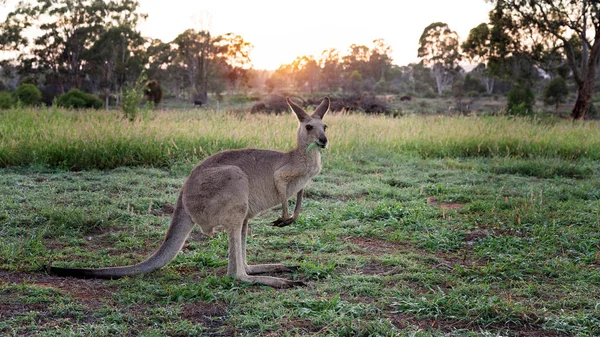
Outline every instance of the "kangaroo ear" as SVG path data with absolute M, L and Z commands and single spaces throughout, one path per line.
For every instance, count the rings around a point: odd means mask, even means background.
M 315 110 L 311 116 L 313 118 L 323 119 L 323 117 L 330 107 L 330 101 L 329 97 L 326 96 L 320 104 Z
M 297 117 L 300 122 L 304 122 L 310 120 L 311 117 L 299 106 L 292 101 L 287 96 L 286 101 L 296 115 Z

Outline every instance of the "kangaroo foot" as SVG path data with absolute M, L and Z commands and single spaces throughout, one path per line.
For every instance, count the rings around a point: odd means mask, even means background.
M 248 275 L 253 275 L 272 272 L 293 272 L 299 269 L 299 266 L 285 266 L 281 264 L 261 264 L 259 265 L 247 265 L 245 269 Z
M 283 218 L 279 218 L 271 223 L 273 224 L 271 225 L 278 227 L 284 227 L 289 225 L 293 223 L 296 220 L 292 217 L 290 218 L 285 219 Z

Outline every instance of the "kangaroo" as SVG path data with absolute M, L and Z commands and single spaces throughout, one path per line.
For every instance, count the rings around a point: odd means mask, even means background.
M 299 120 L 296 148 L 288 152 L 253 149 L 227 150 L 210 156 L 193 169 L 180 191 L 171 222 L 163 243 L 151 256 L 144 261 L 134 265 L 103 268 L 71 268 L 49 267 L 49 273 L 61 276 L 69 276 L 83 278 L 102 278 L 111 279 L 151 272 L 163 267 L 173 260 L 182 248 L 196 223 L 204 233 L 210 233 L 217 227 L 223 227 L 228 235 L 228 275 L 242 281 L 266 285 L 277 288 L 285 288 L 304 285 L 303 282 L 268 276 L 254 276 L 261 273 L 294 271 L 297 267 L 289 267 L 279 264 L 248 265 L 246 257 L 246 240 L 249 226 L 248 222 L 260 213 L 277 205 L 282 204 L 282 215 L 272 225 L 281 227 L 289 225 L 297 219 L 300 213 L 304 187 L 319 173 L 322 167 L 320 149 L 329 145 L 325 132 L 327 127 L 322 120 L 330 105 L 330 99 L 326 96 L 311 116 L 287 97 L 286 101 Z M 294 211 L 290 218 L 287 205 L 288 199 L 295 194 L 297 199 Z

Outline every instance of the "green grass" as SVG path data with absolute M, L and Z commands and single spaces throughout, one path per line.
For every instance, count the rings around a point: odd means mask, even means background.
M 55 111 L 11 111 L 1 115 L 3 167 L 0 173 L 0 336 L 124 335 L 171 336 L 596 336 L 600 334 L 600 254 L 600 160 L 592 148 L 598 141 L 598 123 L 544 122 L 523 119 L 412 117 L 395 119 L 354 115 L 329 116 L 331 148 L 323 152 L 324 169 L 307 190 L 300 220 L 285 229 L 268 226 L 280 211 L 270 211 L 251 223 L 252 233 L 247 245 L 250 263 L 280 262 L 301 267 L 285 277 L 304 280 L 309 286 L 284 291 L 239 282 L 226 276 L 227 239 L 224 233 L 208 237 L 195 230 L 181 253 L 170 265 L 154 273 L 112 281 L 64 279 L 47 275 L 43 267 L 51 263 L 64 266 L 109 266 L 138 262 L 158 247 L 169 223 L 168 207 L 175 202 L 180 187 L 196 160 L 222 148 L 248 146 L 284 149 L 292 147 L 295 123 L 292 116 L 241 116 L 190 111 L 159 113 L 154 120 L 130 124 L 111 114 Z M 492 150 L 470 152 L 480 144 L 499 144 L 510 139 L 516 147 L 488 146 Z M 109 148 L 115 139 L 123 141 L 120 147 Z M 128 153 L 140 152 L 125 161 L 121 156 Z M 21 149 L 38 147 L 34 154 Z
M 180 161 L 195 162 L 219 150 L 249 146 L 262 148 L 291 149 L 295 140 L 294 133 L 297 123 L 292 116 L 241 115 L 199 110 L 157 112 L 153 118 L 132 123 L 122 119 L 115 112 L 97 111 L 66 111 L 50 108 L 45 110 L 14 109 L 0 113 L 0 167 L 36 165 L 77 170 L 93 168 L 105 169 L 126 166 L 170 167 Z M 328 155 L 333 159 L 342 159 L 357 153 L 376 153 L 383 156 L 387 153 L 413 153 L 425 158 L 468 157 L 553 158 L 572 160 L 583 158 L 600 159 L 600 122 L 545 121 L 532 118 L 498 117 L 472 117 L 412 116 L 400 118 L 371 117 L 362 115 L 327 115 L 327 123 L 332 126 L 330 139 L 332 147 Z

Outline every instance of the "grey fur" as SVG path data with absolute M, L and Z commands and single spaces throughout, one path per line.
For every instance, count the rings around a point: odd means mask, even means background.
M 304 187 L 321 169 L 321 154 L 317 148 L 307 150 L 314 141 L 319 147 L 326 147 L 328 142 L 325 132 L 326 126 L 322 120 L 330 105 L 330 99 L 325 97 L 312 115 L 308 115 L 303 109 L 287 98 L 288 104 L 299 120 L 296 149 L 288 152 L 252 149 L 230 150 L 218 153 L 208 158 L 195 167 L 181 189 L 170 226 L 163 243 L 155 253 L 143 262 L 131 266 L 103 268 L 68 268 L 50 267 L 49 271 L 55 275 L 89 278 L 115 278 L 151 272 L 168 264 L 179 252 L 196 223 L 204 233 L 211 233 L 216 227 L 223 227 L 228 234 L 229 241 L 228 258 L 228 275 L 242 281 L 262 284 L 278 288 L 297 286 L 304 283 L 270 276 L 254 276 L 262 273 L 271 272 L 292 271 L 294 267 L 288 267 L 278 264 L 248 265 L 246 259 L 246 240 L 249 221 L 260 213 L 277 205 L 282 204 L 282 216 L 272 224 L 280 227 L 289 225 L 297 219 L 300 213 Z M 290 218 L 286 202 L 294 193 L 297 198 L 296 206 Z

